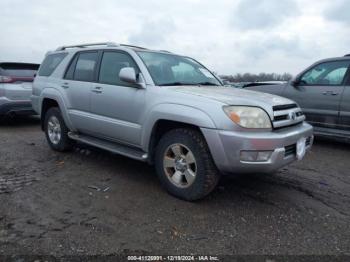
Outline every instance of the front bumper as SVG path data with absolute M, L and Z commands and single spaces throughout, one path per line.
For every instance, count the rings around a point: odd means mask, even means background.
M 307 138 L 306 151 L 309 151 L 313 142 L 313 127 L 305 122 L 300 125 L 268 132 L 253 132 L 249 131 L 245 132 L 240 132 L 220 130 L 202 128 L 201 130 L 205 137 L 215 163 L 219 170 L 224 173 L 254 173 L 258 172 L 263 173 L 268 173 L 273 172 L 297 160 L 296 154 L 293 150 L 293 147 L 301 137 Z M 241 151 L 272 151 L 271 157 L 266 162 L 247 162 L 241 161 Z
M 17 115 L 34 115 L 36 114 L 32 107 L 31 102 L 29 101 L 19 101 L 9 100 L 5 98 L 1 98 L 0 96 L 0 115 L 7 115 L 13 113 Z

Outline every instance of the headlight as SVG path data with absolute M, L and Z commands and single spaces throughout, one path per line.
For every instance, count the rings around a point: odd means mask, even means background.
M 230 119 L 235 123 L 245 128 L 271 128 L 271 122 L 269 117 L 266 112 L 262 109 L 257 107 L 241 106 L 225 106 L 223 109 Z

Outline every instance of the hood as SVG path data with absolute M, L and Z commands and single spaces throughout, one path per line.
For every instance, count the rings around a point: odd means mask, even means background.
M 291 100 L 275 95 L 242 89 L 232 88 L 234 87 L 214 86 L 173 86 L 175 87 L 170 87 L 173 91 L 194 95 L 218 101 L 228 105 L 243 105 L 256 106 L 267 107 L 271 108 L 273 106 L 278 105 L 282 105 L 296 103 Z

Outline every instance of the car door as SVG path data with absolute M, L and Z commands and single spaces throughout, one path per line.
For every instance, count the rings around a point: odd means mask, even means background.
M 349 132 L 350 132 L 350 70 L 348 70 L 348 73 L 345 81 L 344 90 L 340 105 L 340 114 L 339 119 L 340 124 L 339 128 L 342 130 Z
M 289 84 L 282 95 L 297 102 L 304 112 L 306 116 L 307 121 L 316 127 L 331 128 L 336 128 L 339 124 L 339 108 L 340 102 L 344 89 L 344 81 L 349 65 L 349 61 L 332 61 L 328 62 L 324 62 L 316 65 L 302 74 L 298 79 L 295 84 Z
M 97 83 L 93 85 L 91 95 L 91 111 L 94 116 L 95 121 L 94 130 L 97 136 L 137 146 L 141 145 L 141 127 L 140 120 L 144 109 L 145 97 L 145 89 L 140 88 L 136 85 L 131 84 L 121 81 L 119 77 L 120 70 L 125 67 L 134 67 L 135 72 L 139 73 L 139 69 L 135 62 L 130 55 L 122 51 L 104 51 L 101 58 Z
M 72 60 L 67 70 L 64 78 L 62 81 L 61 86 L 65 93 L 68 102 L 67 105 L 69 116 L 74 127 L 79 131 L 84 133 L 88 133 L 92 124 L 93 124 L 89 115 L 90 111 L 90 100 L 92 83 L 96 78 L 96 73 L 98 57 L 98 51 L 84 51 L 76 54 Z

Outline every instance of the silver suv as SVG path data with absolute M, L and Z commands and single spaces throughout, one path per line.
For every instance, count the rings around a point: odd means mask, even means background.
M 164 51 L 157 51 L 133 46 L 110 43 L 99 43 L 82 45 L 60 47 L 56 51 L 48 53 L 39 70 L 33 86 L 32 104 L 37 113 L 41 114 L 42 128 L 45 132 L 47 140 L 52 149 L 62 151 L 70 149 L 74 142 L 78 141 L 135 159 L 154 164 L 161 183 L 170 193 L 182 199 L 189 200 L 200 199 L 212 191 L 218 183 L 221 174 L 264 172 L 272 172 L 298 159 L 302 159 L 306 151 L 310 149 L 313 141 L 313 128 L 304 121 L 304 115 L 295 102 L 278 96 L 224 87 L 218 78 L 196 60 Z

